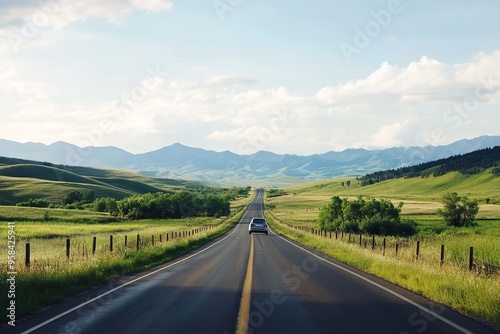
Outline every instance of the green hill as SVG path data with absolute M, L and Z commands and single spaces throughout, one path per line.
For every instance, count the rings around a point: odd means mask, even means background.
M 402 167 L 397 169 L 385 170 L 369 174 L 359 178 L 364 186 L 366 185 L 391 179 L 400 178 L 425 177 L 430 175 L 439 176 L 452 172 L 459 172 L 466 175 L 477 174 L 486 169 L 492 168 L 493 174 L 500 174 L 500 145 L 495 147 L 478 150 L 462 155 L 457 155 L 446 158 L 406 167 Z
M 62 169 L 43 165 L 25 164 L 17 164 L 15 165 L 8 165 L 0 166 L 0 176 L 30 178 L 43 179 L 41 180 L 77 183 L 85 183 L 98 185 L 103 185 L 103 183 L 94 179 L 76 174 Z
M 325 181 L 320 181 L 292 187 L 285 188 L 286 192 L 316 195 L 331 196 L 335 195 L 344 196 L 356 196 L 360 195 L 381 198 L 391 198 L 421 200 L 439 201 L 443 195 L 449 192 L 456 192 L 460 195 L 476 199 L 482 202 L 488 202 L 492 204 L 500 204 L 500 176 L 493 175 L 491 167 L 477 174 L 465 175 L 459 172 L 453 172 L 440 176 L 433 176 L 414 178 L 402 178 L 392 179 L 366 186 L 361 186 L 361 181 L 351 178 L 342 178 Z M 351 182 L 349 187 L 345 184 L 348 180 Z
M 119 199 L 136 194 L 141 194 L 149 192 L 168 191 L 200 185 L 196 183 L 187 181 L 148 177 L 135 172 L 123 170 L 106 169 L 59 165 L 55 165 L 50 163 L 0 157 L 0 205 L 11 205 L 34 198 L 44 198 L 53 203 L 60 203 L 63 197 L 68 193 L 75 190 L 81 191 L 94 190 L 96 197 L 111 197 Z

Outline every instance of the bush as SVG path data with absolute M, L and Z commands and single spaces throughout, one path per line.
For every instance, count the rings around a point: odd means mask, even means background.
M 443 217 L 447 225 L 458 227 L 469 227 L 475 225 L 475 217 L 479 210 L 478 202 L 475 200 L 470 200 L 466 197 L 460 197 L 457 193 L 453 192 L 454 193 L 449 193 L 443 196 L 443 200 L 444 208 L 437 211 L 437 214 Z
M 20 202 L 16 204 L 16 206 L 31 207 L 48 208 L 50 204 L 50 202 L 44 199 L 39 198 L 35 199 L 30 198 L 27 202 Z
M 266 192 L 268 194 L 266 194 L 268 198 L 277 197 L 285 195 L 287 195 L 287 194 L 284 190 L 280 189 L 270 188 L 272 189 L 267 189 Z

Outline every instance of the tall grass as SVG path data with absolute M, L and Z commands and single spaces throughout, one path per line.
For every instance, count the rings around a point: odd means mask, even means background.
M 372 251 L 370 247 L 359 247 L 359 243 L 335 240 L 292 229 L 285 225 L 280 223 L 267 211 L 266 216 L 273 229 L 297 241 L 331 256 L 345 263 L 404 287 L 433 300 L 447 305 L 463 313 L 480 318 L 495 325 L 500 327 L 500 278 L 499 274 L 487 275 L 467 271 L 462 267 L 451 264 L 440 266 L 438 260 L 428 261 L 422 259 L 416 260 L 414 250 L 409 248 L 404 248 L 399 252 L 398 257 L 385 255 L 379 250 Z

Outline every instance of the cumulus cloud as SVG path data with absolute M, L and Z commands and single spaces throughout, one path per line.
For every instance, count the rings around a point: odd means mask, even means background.
M 402 145 L 402 141 L 400 137 L 401 132 L 404 131 L 406 121 L 402 123 L 397 121 L 396 123 L 382 126 L 382 128 L 372 136 L 372 145 L 376 147 L 393 147 Z
M 463 138 L 497 133 L 497 125 L 500 121 L 497 109 L 500 101 L 500 50 L 491 54 L 479 54 L 467 64 L 446 64 L 425 56 L 403 68 L 386 62 L 366 77 L 332 87 L 323 87 L 313 96 L 304 96 L 290 91 L 285 87 L 265 89 L 253 87 L 258 80 L 234 75 L 217 76 L 207 80 L 189 81 L 161 78 L 151 85 L 152 78 L 141 80 L 129 91 L 118 92 L 117 96 L 128 96 L 126 100 L 115 99 L 102 102 L 91 108 L 57 104 L 45 92 L 43 85 L 28 82 L 16 77 L 15 68 L 7 67 L 0 79 L 0 94 L 16 92 L 26 101 L 17 105 L 18 116 L 8 118 L 11 126 L 0 125 L 1 134 L 15 141 L 18 134 L 12 124 L 35 136 L 41 136 L 37 122 L 23 116 L 36 111 L 36 119 L 50 118 L 51 129 L 42 136 L 53 141 L 64 140 L 77 143 L 94 133 L 93 138 L 100 138 L 93 145 L 115 145 L 121 147 L 144 145 L 142 151 L 176 142 L 217 150 L 229 150 L 240 153 L 251 153 L 262 149 L 282 153 L 310 154 L 353 147 L 376 148 L 395 146 L 408 146 L 446 143 Z M 152 138 L 158 142 L 137 142 L 141 136 Z M 8 114 L 8 110 L 0 107 L 1 115 Z M 18 84 L 5 85 L 14 78 Z
M 352 81 L 335 87 L 324 87 L 316 95 L 317 99 L 325 103 L 334 104 L 344 104 L 353 102 L 361 97 L 366 99 L 385 97 L 389 100 L 396 101 L 421 102 L 438 102 L 454 100 L 458 100 L 479 85 L 487 85 L 497 90 L 499 85 L 500 71 L 497 66 L 500 62 L 500 52 L 496 51 L 491 55 L 478 54 L 471 63 L 452 65 L 445 64 L 433 59 L 423 56 L 419 61 L 410 63 L 407 67 L 399 67 L 387 63 L 383 64 L 366 78 Z

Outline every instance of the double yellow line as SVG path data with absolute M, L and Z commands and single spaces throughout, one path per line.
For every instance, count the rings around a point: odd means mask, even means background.
M 255 236 L 251 235 L 250 251 L 249 258 L 247 266 L 247 270 L 243 286 L 243 290 L 241 299 L 236 332 L 238 334 L 246 334 L 248 330 L 250 310 L 251 289 L 252 285 L 253 264 L 254 252 L 254 237 Z

